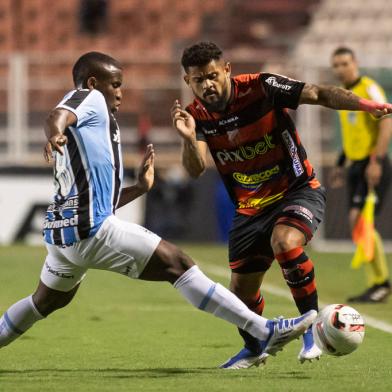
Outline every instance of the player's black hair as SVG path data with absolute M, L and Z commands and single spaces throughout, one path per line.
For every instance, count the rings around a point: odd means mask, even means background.
M 336 48 L 332 54 L 332 57 L 339 55 L 343 55 L 347 54 L 351 55 L 352 58 L 355 59 L 355 54 L 353 50 L 347 47 L 342 46 L 337 48 Z
M 86 83 L 89 77 L 93 76 L 100 77 L 102 74 L 103 66 L 112 65 L 119 69 L 123 69 L 122 68 L 119 62 L 110 56 L 103 53 L 97 52 L 88 52 L 81 56 L 76 62 L 73 67 L 72 72 L 73 79 L 75 87 L 79 88 L 80 87 L 87 88 Z
M 186 48 L 183 53 L 181 60 L 181 63 L 185 71 L 187 72 L 188 68 L 192 66 L 203 66 L 207 64 L 213 60 L 221 60 L 223 52 L 215 43 L 211 42 L 200 42 L 190 47 Z

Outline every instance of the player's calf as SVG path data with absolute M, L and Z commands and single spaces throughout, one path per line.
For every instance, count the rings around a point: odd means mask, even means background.
M 21 300 L 14 304 L 4 313 L 0 319 L 0 347 L 4 347 L 18 338 L 30 328 L 38 321 L 41 320 L 54 311 L 67 305 L 73 298 L 77 290 L 79 285 L 75 287 L 69 292 L 63 292 L 51 289 L 40 281 L 36 292 L 32 295 Z
M 4 313 L 0 319 L 0 347 L 6 346 L 19 337 L 31 327 L 36 322 L 44 318 L 40 313 L 33 302 L 32 295 L 21 300 L 14 304 Z

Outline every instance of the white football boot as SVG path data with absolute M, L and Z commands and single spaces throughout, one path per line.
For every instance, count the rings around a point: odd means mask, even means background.
M 303 334 L 303 345 L 301 350 L 298 356 L 298 359 L 302 365 L 305 361 L 311 362 L 314 360 L 319 360 L 322 354 L 322 352 L 315 343 L 313 338 L 312 329 L 310 326 L 307 331 Z

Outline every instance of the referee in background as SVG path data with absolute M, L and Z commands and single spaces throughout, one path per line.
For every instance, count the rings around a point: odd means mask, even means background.
M 388 147 L 392 130 L 392 118 L 377 119 L 368 113 L 357 111 L 339 111 L 343 150 L 331 175 L 331 186 L 336 188 L 343 185 L 343 178 L 345 161 L 349 161 L 347 180 L 349 195 L 349 220 L 351 231 L 355 226 L 365 202 L 369 189 L 374 189 L 377 197 L 375 212 L 379 213 L 389 187 L 391 179 L 391 170 L 388 155 Z M 335 76 L 345 88 L 350 90 L 360 97 L 380 102 L 387 102 L 384 90 L 372 79 L 359 73 L 358 64 L 354 52 L 348 47 L 339 47 L 332 54 L 332 66 Z M 358 302 L 375 303 L 384 302 L 391 293 L 391 288 L 387 263 L 381 238 L 376 231 L 375 239 L 375 255 L 373 260 L 365 265 L 368 287 L 362 294 L 348 298 L 348 302 Z

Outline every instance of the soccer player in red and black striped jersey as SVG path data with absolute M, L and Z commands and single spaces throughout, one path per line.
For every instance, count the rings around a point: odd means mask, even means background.
M 185 81 L 194 93 L 195 101 L 184 110 L 179 102 L 175 102 L 171 112 L 174 126 L 183 140 L 183 164 L 191 176 L 197 178 L 205 170 L 207 149 L 209 149 L 217 168 L 236 207 L 236 211 L 229 239 L 229 261 L 231 269 L 231 290 L 259 315 L 263 312 L 264 302 L 260 289 L 263 277 L 275 258 L 278 262 L 301 315 L 311 309 L 319 309 L 313 264 L 303 249 L 310 240 L 322 218 L 325 206 L 325 191 L 317 179 L 287 109 L 297 109 L 299 104 L 316 104 L 335 109 L 365 110 L 379 117 L 392 112 L 392 106 L 361 99 L 349 91 L 340 88 L 311 85 L 276 74 L 263 73 L 239 75 L 232 77 L 230 64 L 223 59 L 222 52 L 216 44 L 209 42 L 202 42 L 185 49 L 182 58 L 182 65 L 185 71 Z M 246 346 L 236 355 L 223 364 L 223 368 L 244 368 L 259 364 L 261 350 L 258 341 L 245 332 L 240 330 Z M 321 352 L 313 342 L 310 328 L 304 335 L 304 343 L 298 358 L 302 362 L 320 357 Z

